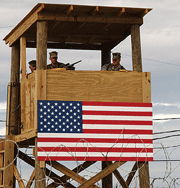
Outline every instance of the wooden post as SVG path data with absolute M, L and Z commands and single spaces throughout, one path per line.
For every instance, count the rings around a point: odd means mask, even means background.
M 142 63 L 141 52 L 140 35 L 140 29 L 139 25 L 132 25 L 131 29 L 131 33 L 132 51 L 132 55 L 133 71 L 143 72 L 142 71 Z M 149 173 L 149 169 L 148 162 L 144 163 L 145 162 L 138 162 L 139 174 L 139 178 L 140 188 L 145 188 L 143 187 L 149 188 L 150 186 Z M 143 98 L 143 102 L 152 102 L 150 101 L 144 101 L 144 99 Z M 144 90 L 143 92 L 145 92 Z
M 103 47 L 101 51 L 101 66 L 103 66 L 105 64 L 110 64 L 111 62 L 111 49 L 107 48 L 108 47 Z
M 14 163 L 13 164 L 14 156 L 14 144 L 13 139 L 14 141 L 14 136 L 12 135 L 6 135 L 5 146 L 5 150 L 4 167 L 5 167 L 4 174 L 4 185 L 3 187 L 13 188 L 14 186 L 14 179 L 13 175 Z
M 12 134 L 18 134 L 18 130 L 19 128 L 18 124 L 18 120 L 20 109 L 20 86 L 19 88 L 20 84 L 19 82 L 20 76 L 20 50 L 19 46 L 14 46 L 12 47 L 11 56 L 11 84 L 12 86 L 10 96 L 11 94 L 10 101 L 10 122 L 9 126 L 10 126 L 8 130 L 9 130 L 9 133 L 6 133 L 7 135 Z
M 36 69 L 39 70 L 45 70 L 47 66 L 47 36 L 48 26 L 46 21 L 38 21 L 37 24 L 37 58 Z
M 42 73 L 42 72 L 38 70 L 45 70 L 47 66 L 47 27 L 48 29 L 47 22 L 45 21 L 38 21 L 37 24 L 37 57 L 36 70 L 37 68 L 36 77 L 36 100 L 43 99 L 41 98 L 42 94 L 42 89 L 38 89 L 42 87 L 41 80 L 40 81 Z M 36 168 L 35 175 L 35 186 L 36 188 L 41 187 L 46 187 L 45 174 L 46 174 L 45 169 L 46 168 L 41 168 L 40 163 L 40 161 L 38 161 L 37 154 L 37 138 L 35 138 L 35 170 Z M 37 106 L 36 107 L 36 116 L 37 118 Z M 37 123 L 37 119 L 36 118 L 36 123 Z M 37 105 L 37 103 L 35 104 Z
M 131 35 L 132 51 L 132 55 L 133 71 L 143 72 L 142 71 L 142 66 L 141 51 L 140 36 L 140 30 L 139 25 L 132 25 L 131 30 Z
M 113 187 L 112 180 L 112 173 L 108 175 L 102 179 L 102 187 L 105 188 L 112 188 Z M 105 161 L 102 161 L 102 172 L 107 166 L 107 165 Z

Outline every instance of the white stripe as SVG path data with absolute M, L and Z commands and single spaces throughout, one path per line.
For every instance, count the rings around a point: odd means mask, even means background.
M 127 111 L 136 112 L 152 112 L 152 107 L 125 107 L 121 106 L 123 107 L 111 106 L 84 106 L 83 104 L 82 109 L 83 110 L 92 111 L 96 110 L 94 111 L 125 111 L 129 112 Z
M 108 149 L 113 148 L 153 148 L 153 144 L 145 144 L 141 143 L 143 144 L 121 143 L 105 143 L 107 144 L 101 143 L 92 143 L 86 142 L 88 143 L 84 142 L 86 143 L 78 142 L 74 143 L 68 142 L 63 142 L 59 143 L 55 142 L 38 142 L 38 147 L 54 147 L 52 148 L 61 147 L 68 147 L 66 148 L 73 147 L 79 147 L 77 148 L 82 147 L 93 148 L 97 148 L 97 149 L 101 147 L 102 148 L 110 148 Z
M 66 157 L 68 156 L 73 157 L 71 156 L 78 157 L 107 157 L 105 156 L 110 157 L 152 157 L 153 155 L 153 153 L 137 153 L 133 152 L 129 153 L 123 152 L 124 153 L 112 152 L 109 153 L 105 152 L 90 152 L 86 151 L 88 152 L 38 152 L 38 156 L 42 156 L 57 157 L 57 156 L 64 157 L 62 156 Z
M 114 139 L 128 139 L 126 138 L 131 139 L 152 139 L 153 137 L 153 135 L 145 135 L 147 134 L 143 135 L 127 134 L 90 134 L 82 133 L 84 134 L 74 133 L 71 134 L 67 133 L 38 133 L 38 137 L 41 138 L 39 137 L 50 138 L 70 138 L 68 139 L 75 138 L 83 139 L 90 138 L 94 138 L 109 139 L 107 138 Z
M 83 116 L 83 120 L 120 120 L 135 121 L 152 121 L 152 116 L 119 116 L 103 115 L 83 115 L 82 118 Z
M 132 130 L 152 130 L 153 126 L 152 128 L 152 125 L 148 126 L 150 125 L 139 125 L 141 126 L 133 125 L 107 125 L 99 124 L 101 125 L 97 124 L 83 124 L 83 129 L 98 129 L 96 128 L 101 129 L 117 129 Z

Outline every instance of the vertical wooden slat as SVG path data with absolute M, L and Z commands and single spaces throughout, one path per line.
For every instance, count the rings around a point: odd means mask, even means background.
M 24 36 L 20 38 L 20 48 L 21 62 L 21 67 L 22 75 L 21 73 L 22 78 L 25 78 L 26 76 L 26 36 L 25 38 Z
M 37 24 L 37 60 L 36 67 L 35 86 L 35 114 L 34 118 L 35 122 L 35 129 L 37 129 L 37 120 L 38 122 L 37 115 L 37 100 L 47 99 L 46 98 L 46 82 L 45 84 L 43 83 L 47 81 L 43 79 L 46 78 L 46 71 L 42 71 L 46 69 L 47 65 L 47 32 L 48 26 L 46 21 L 38 21 Z M 38 161 L 37 152 L 37 138 L 35 138 L 35 170 L 36 168 L 35 175 L 35 187 L 46 187 L 45 174 L 45 168 L 41 168 L 40 165 L 40 161 Z M 42 76 L 45 75 L 44 77 Z
M 131 28 L 131 35 L 132 51 L 132 55 L 133 71 L 135 71 L 142 72 L 142 66 L 141 51 L 140 36 L 140 29 L 139 25 L 132 25 Z

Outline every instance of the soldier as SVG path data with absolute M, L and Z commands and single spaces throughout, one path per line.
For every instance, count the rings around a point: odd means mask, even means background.
M 26 78 L 28 78 L 28 76 L 32 73 L 33 73 L 34 70 L 36 70 L 36 60 L 30 60 L 32 61 L 28 62 L 29 66 L 29 68 L 31 71 L 31 73 L 28 73 L 26 74 Z
M 58 56 L 58 52 L 54 51 L 53 51 L 48 54 L 50 54 L 50 58 L 49 59 L 51 60 L 51 64 L 47 65 L 47 69 L 60 68 L 66 68 L 66 65 L 63 63 L 57 62 L 58 57 L 56 56 Z
M 113 53 L 113 63 L 111 64 L 107 64 L 103 65 L 101 71 L 119 71 L 121 69 L 125 69 L 121 64 L 120 66 L 121 54 L 122 53 Z

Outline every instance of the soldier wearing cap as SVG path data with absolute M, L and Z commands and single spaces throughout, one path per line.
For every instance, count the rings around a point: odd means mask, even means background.
M 29 66 L 29 68 L 31 71 L 31 73 L 28 73 L 26 74 L 26 78 L 28 78 L 28 76 L 32 73 L 33 73 L 34 70 L 36 70 L 36 60 L 30 60 L 32 61 L 28 62 Z
M 53 51 L 48 54 L 50 54 L 50 58 L 49 59 L 51 60 L 51 64 L 47 65 L 47 69 L 60 68 L 66 68 L 66 65 L 63 63 L 61 63 L 57 61 L 58 57 L 58 52 L 54 51 Z
M 112 58 L 113 62 L 112 64 L 107 64 L 103 65 L 101 71 L 119 71 L 121 69 L 125 69 L 121 64 L 120 66 L 121 54 L 122 53 L 113 53 L 113 60 Z

